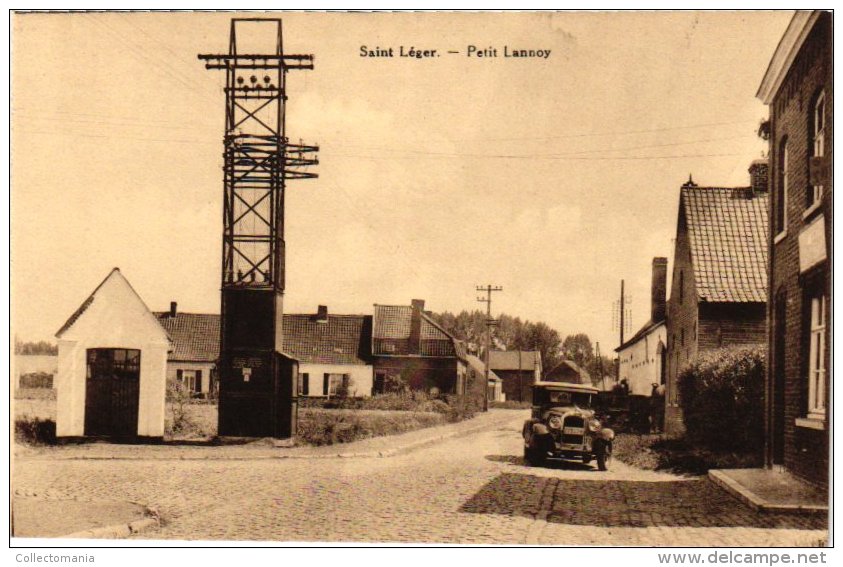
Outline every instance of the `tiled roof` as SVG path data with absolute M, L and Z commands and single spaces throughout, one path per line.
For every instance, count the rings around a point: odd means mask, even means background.
M 410 337 L 413 306 L 376 305 L 374 306 L 373 329 L 373 354 L 389 356 L 413 355 L 432 356 L 447 356 L 465 358 L 465 349 L 463 345 L 434 321 L 425 313 L 421 311 L 420 340 L 420 352 L 411 352 Z
M 168 355 L 168 360 L 175 361 L 214 362 L 218 358 L 220 335 L 220 315 L 211 314 L 177 313 L 175 317 L 171 317 L 169 312 L 157 312 L 153 313 L 172 339 L 172 350 Z
M 538 351 L 489 351 L 490 367 L 495 370 L 525 370 L 534 371 L 540 356 Z
M 319 322 L 314 315 L 289 314 L 283 316 L 284 351 L 301 362 L 306 363 L 333 364 L 368 364 L 363 358 L 369 351 L 369 337 L 371 330 L 371 317 L 363 315 L 328 315 L 327 321 Z
M 686 220 L 696 286 L 700 301 L 712 302 L 765 302 L 767 297 L 767 265 L 768 197 L 766 193 L 752 194 L 749 188 L 726 188 L 683 186 L 681 192 L 681 202 Z
M 360 357 L 369 351 L 368 343 L 372 318 L 364 315 L 329 315 L 327 322 L 318 323 L 314 315 L 286 314 L 282 317 L 284 335 L 283 352 L 303 363 L 340 364 L 368 364 Z M 220 335 L 220 316 L 215 314 L 177 313 L 176 317 L 170 317 L 169 312 L 154 313 L 164 328 L 168 331 L 173 341 L 173 349 L 167 359 L 175 361 L 213 362 L 218 358 Z

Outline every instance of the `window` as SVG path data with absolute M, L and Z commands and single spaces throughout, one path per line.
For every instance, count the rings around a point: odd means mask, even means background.
M 348 394 L 350 379 L 350 374 L 339 374 L 325 373 L 323 379 L 323 383 L 325 395 L 329 397 L 346 397 Z
M 810 344 L 808 370 L 808 415 L 812 418 L 825 419 L 825 378 L 826 374 L 825 363 L 825 347 L 826 327 L 825 322 L 826 302 L 825 295 L 811 297 L 810 310 Z
M 681 331 L 681 345 L 684 346 L 685 344 L 685 332 L 684 327 Z
M 201 370 L 195 370 L 179 369 L 177 372 L 177 381 L 189 392 L 201 392 L 201 378 L 202 374 Z
M 87 349 L 87 377 L 110 375 L 115 378 L 123 378 L 134 380 L 139 380 L 140 356 L 140 350 L 130 349 Z
M 813 141 L 811 149 L 812 157 L 819 158 L 824 157 L 825 151 L 825 140 L 826 136 L 825 127 L 826 118 L 825 113 L 825 93 L 821 92 L 817 98 L 813 106 L 812 127 Z M 808 208 L 816 204 L 821 200 L 823 193 L 823 185 L 812 185 L 808 193 Z
M 309 373 L 300 373 L 298 383 L 298 394 L 301 396 L 309 396 Z
M 680 269 L 679 280 L 679 299 L 680 305 L 683 301 L 684 297 L 684 271 Z
M 789 174 L 788 170 L 789 166 L 788 147 L 787 139 L 785 137 L 780 144 L 777 173 L 778 177 L 778 181 L 774 198 L 775 207 L 774 214 L 775 216 L 774 221 L 775 235 L 785 232 L 787 223 L 787 217 L 786 213 L 788 194 Z

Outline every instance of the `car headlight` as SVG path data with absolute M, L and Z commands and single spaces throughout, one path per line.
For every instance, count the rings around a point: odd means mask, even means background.
M 590 432 L 596 432 L 600 430 L 602 426 L 601 425 L 600 421 L 596 419 L 590 419 L 588 422 L 588 428 Z
M 553 429 L 561 429 L 562 425 L 562 420 L 560 416 L 554 415 L 549 418 L 548 422 L 548 426 Z

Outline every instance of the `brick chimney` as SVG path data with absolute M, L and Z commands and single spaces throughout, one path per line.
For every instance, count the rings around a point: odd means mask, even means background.
M 316 316 L 316 322 L 321 323 L 328 323 L 328 311 L 327 306 L 323 305 L 319 305 Z
M 667 258 L 663 257 L 657 257 L 653 259 L 652 266 L 651 303 L 651 321 L 655 322 L 664 321 L 666 316 L 666 296 Z
M 411 304 L 412 308 L 409 338 L 408 353 L 417 355 L 421 354 L 421 316 L 424 309 L 425 301 L 421 299 L 412 299 Z
M 768 163 L 766 159 L 756 159 L 751 164 L 748 170 L 750 175 L 750 183 L 753 194 L 758 193 L 766 193 L 768 190 Z
M 170 304 L 170 308 L 169 317 L 174 318 L 176 317 L 177 313 L 177 302 L 171 300 Z

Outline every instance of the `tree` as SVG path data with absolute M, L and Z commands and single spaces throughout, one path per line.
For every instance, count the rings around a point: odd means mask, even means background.
M 592 344 L 590 338 L 585 333 L 580 333 L 573 335 L 568 335 L 562 344 L 562 350 L 566 359 L 574 361 L 580 368 L 588 369 L 591 365 L 594 358 L 594 353 Z
M 560 350 L 561 339 L 558 332 L 543 322 L 535 323 L 505 314 L 501 314 L 498 319 L 498 325 L 492 329 L 492 348 L 500 348 L 508 350 L 540 351 L 543 368 L 549 370 L 561 361 Z M 486 314 L 482 310 L 464 311 L 455 316 L 448 312 L 432 315 L 434 320 L 455 337 L 468 343 L 470 351 L 474 350 L 481 356 L 485 344 L 486 322 Z
M 58 346 L 45 341 L 32 342 L 28 341 L 20 341 L 16 336 L 15 341 L 15 354 L 30 355 L 58 355 Z

